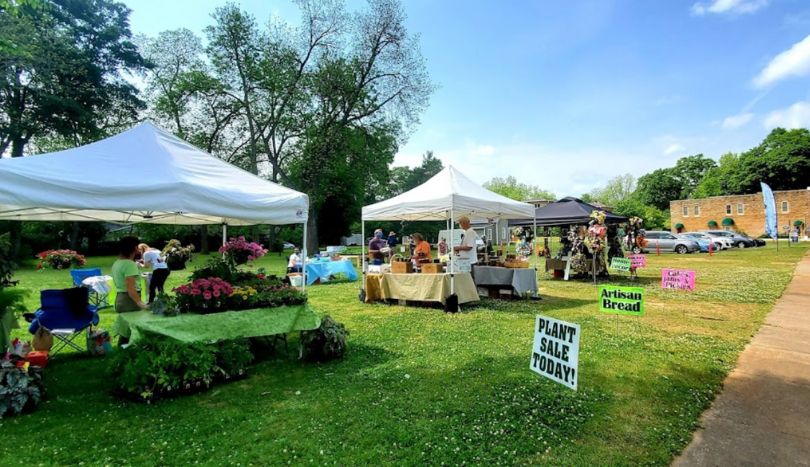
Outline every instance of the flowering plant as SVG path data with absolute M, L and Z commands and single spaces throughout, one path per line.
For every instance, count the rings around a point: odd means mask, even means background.
M 190 283 L 182 285 L 173 289 L 176 294 L 176 302 L 179 309 L 183 311 L 191 311 L 205 313 L 220 311 L 227 307 L 227 299 L 233 292 L 233 287 L 228 282 L 216 277 L 205 278 L 197 279 Z
M 36 269 L 42 269 L 46 267 L 50 267 L 54 269 L 68 269 L 72 266 L 81 266 L 86 264 L 86 258 L 75 251 L 71 250 L 49 250 L 38 253 L 38 257 L 40 261 Z
M 254 287 L 248 286 L 238 286 L 233 288 L 233 290 L 229 297 L 231 307 L 235 309 L 246 308 L 251 307 L 255 300 L 255 298 L 258 292 Z
M 247 242 L 244 236 L 240 236 L 236 238 L 232 238 L 219 249 L 219 252 L 230 257 L 236 264 L 244 264 L 250 261 L 252 261 L 265 255 L 269 251 L 260 244 L 255 242 Z

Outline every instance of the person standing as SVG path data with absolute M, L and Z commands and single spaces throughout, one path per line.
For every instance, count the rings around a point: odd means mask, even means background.
M 111 273 L 116 288 L 115 311 L 119 313 L 124 312 L 136 311 L 148 309 L 148 305 L 144 304 L 141 298 L 139 277 L 140 273 L 137 265 L 134 260 L 139 251 L 139 240 L 135 237 L 128 236 L 120 239 L 118 245 L 119 254 L 118 258 L 112 265 Z
M 387 247 L 387 244 L 383 237 L 384 237 L 383 231 L 380 229 L 376 229 L 373 237 L 369 243 L 368 247 L 368 251 L 371 257 L 371 265 L 383 265 L 385 252 L 382 250 Z
M 300 254 L 300 249 L 296 247 L 293 252 L 290 256 L 288 262 L 287 273 L 298 273 L 302 272 L 302 260 Z
M 465 216 L 460 216 L 457 222 L 464 231 L 462 237 L 460 245 L 454 246 L 454 251 L 460 259 L 468 259 L 471 265 L 478 263 L 477 262 L 477 245 L 478 235 L 471 227 L 471 223 L 469 217 Z
M 439 256 L 443 256 L 447 254 L 448 252 L 448 245 L 444 237 L 441 237 L 437 247 L 438 249 Z
M 141 254 L 142 259 L 140 264 L 144 267 L 152 269 L 152 274 L 149 283 L 149 295 L 148 303 L 151 304 L 153 302 L 158 291 L 162 294 L 165 293 L 164 286 L 166 281 L 170 274 L 170 270 L 165 260 L 162 256 L 161 251 L 150 247 L 148 244 L 142 243 L 137 247 Z

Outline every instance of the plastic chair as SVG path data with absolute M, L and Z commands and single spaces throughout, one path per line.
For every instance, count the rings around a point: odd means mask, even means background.
M 89 303 L 89 290 L 83 286 L 74 288 L 58 290 L 41 290 L 41 307 L 33 314 L 33 318 L 29 327 L 29 332 L 34 335 L 41 327 L 50 332 L 56 341 L 50 353 L 54 354 L 66 347 L 70 347 L 81 352 L 83 349 L 73 341 L 85 331 L 89 331 L 92 326 L 98 324 L 99 318 L 96 307 Z
M 84 269 L 74 269 L 70 271 L 74 287 L 87 287 L 90 293 L 89 298 L 89 302 L 99 310 L 110 306 L 108 299 L 109 293 L 98 293 L 93 289 L 84 285 L 83 282 L 87 278 L 99 276 L 103 275 L 101 268 L 88 268 Z

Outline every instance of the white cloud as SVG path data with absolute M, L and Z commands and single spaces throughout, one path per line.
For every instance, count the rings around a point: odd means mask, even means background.
M 701 16 L 708 14 L 741 14 L 752 13 L 764 7 L 768 4 L 768 0 L 712 0 L 705 2 L 700 2 L 693 4 L 691 11 L 694 15 Z
M 782 52 L 772 59 L 764 69 L 754 78 L 753 83 L 756 87 L 762 88 L 784 79 L 792 77 L 800 77 L 810 74 L 810 34 L 806 38 L 795 44 L 789 49 Z
M 678 153 L 682 153 L 685 149 L 685 147 L 680 144 L 676 143 L 672 143 L 667 146 L 664 151 L 664 154 L 669 155 L 673 155 Z
M 771 129 L 777 127 L 781 127 L 789 129 L 798 128 L 806 128 L 810 127 L 810 102 L 804 101 L 799 101 L 787 108 L 773 111 L 767 115 L 764 121 L 764 125 L 766 129 Z
M 744 126 L 749 123 L 754 116 L 754 114 L 749 112 L 739 114 L 726 117 L 721 124 L 722 129 L 736 129 Z

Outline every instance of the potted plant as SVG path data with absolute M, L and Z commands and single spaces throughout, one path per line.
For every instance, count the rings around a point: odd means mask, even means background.
M 167 264 L 172 271 L 181 270 L 185 269 L 187 261 L 191 260 L 192 254 L 194 250 L 194 245 L 192 244 L 183 247 L 180 241 L 176 239 L 171 239 L 163 249 L 163 255 L 166 259 Z
M 261 244 L 254 242 L 248 242 L 243 235 L 235 238 L 232 238 L 219 249 L 219 252 L 228 257 L 237 265 L 245 264 L 250 261 L 257 259 L 265 255 L 268 251 Z
M 40 261 L 36 269 L 43 269 L 47 267 L 54 269 L 68 269 L 74 266 L 83 266 L 86 262 L 86 258 L 73 250 L 63 249 L 59 250 L 47 250 L 39 253 L 38 257 Z
M 228 304 L 228 298 L 233 292 L 233 288 L 228 282 L 216 277 L 211 277 L 204 279 L 197 279 L 188 284 L 184 284 L 172 290 L 177 294 L 175 299 L 178 309 L 185 312 L 191 311 L 205 314 L 225 310 Z

